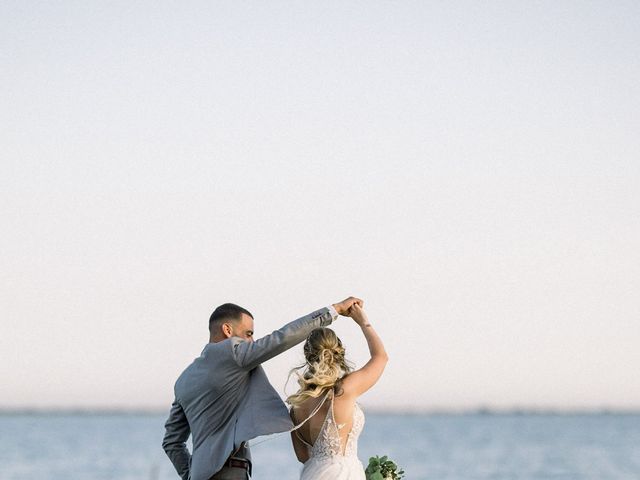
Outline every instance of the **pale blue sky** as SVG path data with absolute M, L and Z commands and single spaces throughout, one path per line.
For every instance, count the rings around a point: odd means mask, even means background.
M 300 315 L 353 294 L 361 296 L 392 357 L 382 381 L 363 401 L 368 406 L 401 408 L 534 407 L 587 408 L 640 408 L 640 301 L 640 3 L 631 2 L 57 2 L 12 2 L 0 4 L 0 108 L 1 319 L 0 406 L 166 407 L 171 401 L 173 380 L 206 344 L 208 315 L 220 302 L 235 301 L 254 313 L 259 336 Z M 366 360 L 365 341 L 347 318 L 335 325 L 357 365 Z M 264 366 L 280 392 L 288 370 L 302 355 L 299 347 Z

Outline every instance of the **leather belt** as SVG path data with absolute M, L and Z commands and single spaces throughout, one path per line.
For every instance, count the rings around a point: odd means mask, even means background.
M 251 472 L 251 464 L 248 460 L 235 457 L 231 457 L 225 462 L 224 466 L 226 467 L 237 468 L 241 468 Z

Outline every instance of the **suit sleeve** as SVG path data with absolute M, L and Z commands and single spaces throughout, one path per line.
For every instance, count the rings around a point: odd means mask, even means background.
M 189 475 L 191 456 L 186 446 L 186 442 L 190 434 L 190 428 L 185 413 L 176 398 L 172 405 L 169 416 L 165 424 L 165 433 L 162 445 L 164 450 L 168 456 L 182 480 L 187 480 Z
M 329 325 L 338 316 L 334 308 L 322 308 L 289 323 L 268 335 L 252 342 L 235 337 L 231 341 L 235 360 L 241 368 L 249 370 L 294 346 L 306 339 L 310 332 L 316 328 Z

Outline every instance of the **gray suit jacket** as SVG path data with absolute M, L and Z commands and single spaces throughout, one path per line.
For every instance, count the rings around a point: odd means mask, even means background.
M 175 397 L 165 428 L 163 447 L 180 476 L 184 480 L 207 480 L 222 468 L 228 457 L 243 442 L 262 435 L 286 431 L 293 426 L 286 407 L 269 382 L 260 364 L 303 341 L 313 329 L 330 324 L 334 318 L 328 308 L 323 308 L 292 322 L 264 337 L 251 343 L 236 336 L 220 342 L 207 344 L 199 357 L 183 371 L 176 382 L 174 389 Z M 189 453 L 185 443 L 191 432 L 193 443 L 193 454 Z

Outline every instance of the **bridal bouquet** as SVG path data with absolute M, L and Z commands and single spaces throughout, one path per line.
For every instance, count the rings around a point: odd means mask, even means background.
M 403 478 L 405 472 L 386 456 L 378 457 L 379 456 L 370 457 L 368 466 L 365 470 L 366 480 L 398 480 Z

